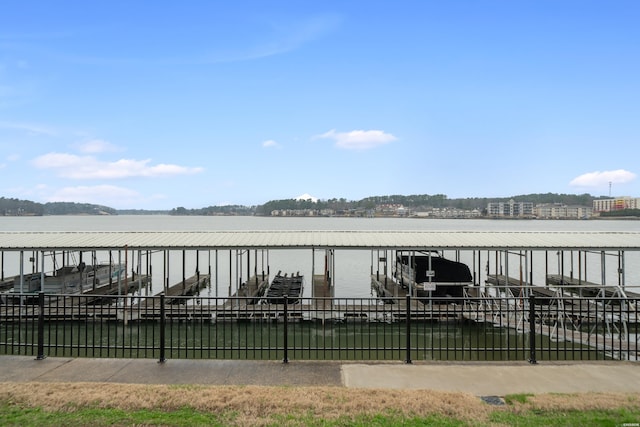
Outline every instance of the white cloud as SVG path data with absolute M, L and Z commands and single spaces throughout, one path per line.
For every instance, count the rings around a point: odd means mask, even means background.
M 316 197 L 312 196 L 307 193 L 305 193 L 301 195 L 296 197 L 295 200 L 300 201 L 310 201 L 314 203 L 318 202 L 319 199 Z
M 187 167 L 169 164 L 149 165 L 150 159 L 141 160 L 121 159 L 114 162 L 107 162 L 101 161 L 92 156 L 80 156 L 64 153 L 48 153 L 33 160 L 34 166 L 41 169 L 56 169 L 60 176 L 73 179 L 119 179 L 133 177 L 155 177 L 198 174 L 205 169 L 199 167 Z
M 355 130 L 348 132 L 336 132 L 335 130 L 331 130 L 323 134 L 316 136 L 316 138 L 325 139 L 331 139 L 335 141 L 336 147 L 344 149 L 355 150 L 366 150 L 395 141 L 397 138 L 393 135 L 380 130 Z
M 95 139 L 79 144 L 78 147 L 79 150 L 84 153 L 97 153 L 108 152 L 119 151 L 118 147 L 106 141 L 98 139 Z
M 602 187 L 606 187 L 609 183 L 622 184 L 632 181 L 636 178 L 636 174 L 622 169 L 611 171 L 596 171 L 583 174 L 573 179 L 569 184 L 570 186 L 581 187 L 594 187 L 598 188 Z
M 265 148 L 281 148 L 281 145 L 274 140 L 267 140 L 262 143 L 262 147 Z

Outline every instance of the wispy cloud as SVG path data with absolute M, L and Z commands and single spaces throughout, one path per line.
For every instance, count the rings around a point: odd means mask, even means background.
M 336 30 L 343 20 L 342 16 L 335 14 L 321 14 L 297 19 L 272 17 L 267 21 L 263 20 L 261 26 L 251 22 L 252 30 L 245 30 L 246 34 L 257 33 L 256 39 L 246 40 L 246 36 L 226 38 L 219 46 L 214 45 L 198 46 L 204 40 L 193 38 L 191 44 L 191 54 L 185 55 L 180 52 L 173 56 L 169 55 L 162 57 L 157 56 L 119 57 L 100 55 L 100 53 L 73 54 L 67 53 L 51 53 L 51 55 L 61 60 L 79 64 L 125 66 L 158 65 L 213 64 L 250 61 L 288 53 L 299 49 L 309 43 L 322 38 Z M 242 45 L 231 45 L 235 39 L 242 40 Z M 239 31 L 244 31 L 240 24 Z
M 50 128 L 43 126 L 31 123 L 13 122 L 0 121 L 0 129 L 7 129 L 14 130 L 23 131 L 31 135 L 39 135 L 54 136 L 58 133 L 56 131 Z
M 20 158 L 21 157 L 17 154 L 11 154 L 6 157 L 6 160 L 13 163 L 14 162 L 18 161 Z M 2 169 L 6 167 L 7 165 L 7 163 L 0 163 L 0 169 Z
M 335 130 L 331 130 L 314 138 L 323 139 L 330 139 L 335 141 L 335 146 L 342 149 L 355 150 L 368 150 L 397 140 L 397 138 L 393 135 L 380 130 L 355 130 L 348 132 L 336 132 Z
M 77 146 L 80 152 L 91 154 L 92 153 L 97 153 L 110 152 L 121 151 L 123 150 L 111 143 L 103 140 L 98 139 L 95 139 L 78 144 Z
M 140 160 L 122 159 L 112 162 L 106 162 L 99 160 L 92 156 L 81 156 L 64 153 L 48 153 L 34 159 L 32 163 L 36 167 L 42 169 L 55 169 L 61 177 L 75 179 L 120 179 L 134 177 L 161 177 L 181 175 L 191 175 L 201 173 L 204 169 L 200 167 L 188 167 L 170 164 L 163 164 L 151 165 L 151 159 Z
M 609 183 L 622 184 L 633 181 L 636 177 L 635 173 L 621 169 L 617 170 L 609 171 L 596 171 L 583 174 L 573 179 L 569 184 L 569 186 L 591 188 L 599 188 L 606 187 Z
M 262 143 L 262 147 L 265 148 L 282 148 L 282 147 L 279 143 L 274 140 L 267 140 L 263 142 Z

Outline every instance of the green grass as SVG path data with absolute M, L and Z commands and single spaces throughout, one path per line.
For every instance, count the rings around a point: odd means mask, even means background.
M 527 427 L 540 426 L 589 426 L 608 427 L 621 426 L 625 424 L 632 425 L 637 425 L 640 421 L 640 409 L 631 411 L 624 409 L 616 410 L 598 410 L 576 411 L 528 411 L 521 415 L 517 415 L 507 412 L 495 412 L 491 414 L 491 421 L 511 426 Z
M 534 396 L 533 394 L 510 394 L 512 395 L 507 395 L 503 398 L 507 404 L 513 404 L 517 402 L 517 403 L 524 404 L 527 402 L 528 398 Z
M 286 425 L 335 427 L 340 426 L 426 426 L 430 425 L 445 426 L 490 425 L 523 426 L 575 425 L 584 426 L 620 426 L 626 423 L 631 424 L 640 422 L 640 408 L 632 410 L 624 409 L 611 410 L 557 411 L 524 410 L 520 414 L 512 411 L 513 407 L 509 404 L 492 411 L 488 422 L 470 423 L 442 415 L 423 417 L 410 417 L 394 413 L 388 413 L 369 416 L 341 417 L 337 419 L 325 419 L 313 414 L 308 414 L 301 416 L 274 416 L 263 421 L 265 425 L 276 426 Z M 146 410 L 126 411 L 115 409 L 84 408 L 50 412 L 39 408 L 26 408 L 5 402 L 0 408 L 0 426 L 11 426 L 107 426 L 158 425 L 171 426 L 226 426 L 236 424 L 238 415 L 232 412 L 213 414 L 186 408 L 172 412 L 157 410 Z M 516 395 L 515 400 L 526 399 L 529 395 Z
M 171 426 L 225 426 L 232 422 L 232 414 L 227 414 L 228 418 L 216 414 L 204 413 L 186 409 L 170 412 L 155 410 L 124 411 L 119 409 L 106 409 L 86 408 L 64 412 L 60 411 L 49 412 L 38 408 L 21 408 L 9 405 L 4 405 L 0 413 L 0 425 L 7 426 L 85 426 L 89 425 L 96 426 L 164 425 Z

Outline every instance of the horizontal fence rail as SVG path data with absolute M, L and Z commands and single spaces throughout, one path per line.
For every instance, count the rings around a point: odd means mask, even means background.
M 556 299 L 482 297 L 435 300 L 424 298 L 317 298 L 278 299 L 187 297 L 100 296 L 45 294 L 5 294 L 0 304 L 0 355 L 30 355 L 40 359 L 50 356 L 71 357 L 183 359 L 338 360 L 398 360 L 407 362 L 431 360 L 460 361 L 569 360 L 638 360 L 640 353 L 638 323 L 638 300 L 621 298 L 591 299 L 563 297 Z

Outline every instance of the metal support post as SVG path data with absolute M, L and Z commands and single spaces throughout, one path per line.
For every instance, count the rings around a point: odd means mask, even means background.
M 38 344 L 37 352 L 37 356 L 36 360 L 41 360 L 45 359 L 44 350 L 44 308 L 45 296 L 43 291 L 40 291 L 38 297 L 38 305 L 39 309 L 38 318 L 38 336 L 37 340 Z
M 412 364 L 411 355 L 411 295 L 407 295 L 406 298 L 406 353 L 405 364 Z
M 162 363 L 166 362 L 165 351 L 165 296 L 163 293 L 160 297 L 160 358 L 158 363 Z
M 284 354 L 283 363 L 287 364 L 289 360 L 288 359 L 288 299 L 286 294 L 284 297 L 284 350 Z
M 535 297 L 532 293 L 529 298 L 529 308 L 530 344 L 530 356 L 528 360 L 530 364 L 537 364 L 536 355 L 536 349 L 535 312 Z

